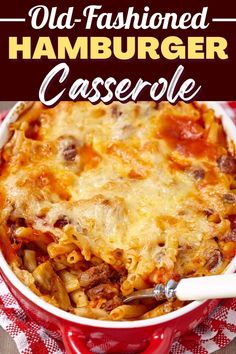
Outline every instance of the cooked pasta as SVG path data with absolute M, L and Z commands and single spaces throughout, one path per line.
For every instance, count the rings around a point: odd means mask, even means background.
M 123 305 L 123 298 L 135 290 L 148 288 L 172 279 L 178 280 L 184 277 L 217 274 L 222 273 L 236 253 L 236 160 L 229 148 L 221 122 L 212 109 L 198 103 L 186 104 L 181 102 L 174 106 L 167 103 L 142 102 L 122 104 L 116 102 L 109 105 L 93 105 L 87 102 L 62 102 L 54 108 L 47 108 L 37 101 L 33 106 L 10 126 L 11 134 L 10 141 L 1 149 L 0 184 L 0 245 L 7 260 L 20 280 L 44 300 L 64 310 L 81 316 L 117 321 L 149 318 L 171 312 L 185 304 L 176 301 L 171 303 L 152 300 L 142 300 L 127 305 Z

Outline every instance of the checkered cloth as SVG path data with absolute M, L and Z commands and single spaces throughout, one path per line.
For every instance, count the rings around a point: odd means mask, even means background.
M 6 330 L 15 342 L 20 354 L 65 354 L 62 341 L 55 339 L 46 332 L 45 329 L 34 322 L 28 317 L 17 301 L 12 295 L 1 277 L 0 278 L 0 324 L 4 330 Z M 191 332 L 182 337 L 172 345 L 171 354 L 207 354 L 212 353 L 224 347 L 232 341 L 236 336 L 236 299 L 228 299 L 221 302 L 221 304 L 212 312 L 210 316 Z M 222 102 L 222 104 L 232 118 L 236 121 L 236 102 Z M 4 114 L 1 115 L 0 120 L 4 118 Z M 90 345 L 94 344 L 90 340 Z

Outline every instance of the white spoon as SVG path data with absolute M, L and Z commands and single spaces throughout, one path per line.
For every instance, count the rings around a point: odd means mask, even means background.
M 173 280 L 168 281 L 166 285 L 160 284 L 156 285 L 154 288 L 136 291 L 126 297 L 123 301 L 125 303 L 138 299 L 150 298 L 154 298 L 158 301 L 163 300 L 173 300 L 177 298 L 182 301 L 204 300 L 209 299 L 231 298 L 236 297 L 236 274 L 224 274 L 222 275 L 217 275 L 201 277 L 187 278 L 180 280 L 178 283 Z

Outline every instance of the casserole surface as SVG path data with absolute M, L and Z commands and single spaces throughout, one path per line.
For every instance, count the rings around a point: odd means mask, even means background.
M 229 153 L 221 122 L 214 115 L 213 111 L 197 104 L 179 104 L 174 107 L 166 103 L 157 105 L 148 102 L 92 106 L 87 102 L 73 103 L 64 102 L 52 109 L 46 109 L 37 103 L 11 127 L 13 134 L 9 142 L 2 150 L 1 181 L 1 197 L 4 208 L 1 213 L 1 244 L 6 257 L 20 279 L 41 297 L 55 305 L 83 316 L 107 319 L 147 318 L 163 314 L 181 306 L 178 302 L 171 304 L 162 304 L 156 308 L 154 303 L 146 303 L 122 306 L 122 295 L 127 295 L 135 289 L 146 288 L 173 278 L 177 280 L 181 277 L 221 273 L 235 254 L 234 216 L 235 212 L 235 182 L 236 162 Z

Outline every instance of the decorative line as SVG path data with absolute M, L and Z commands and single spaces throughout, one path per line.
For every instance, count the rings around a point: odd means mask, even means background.
M 24 18 L 0 18 L 0 22 L 24 22 L 27 20 Z
M 236 22 L 236 18 L 214 18 L 213 17 L 212 22 Z

